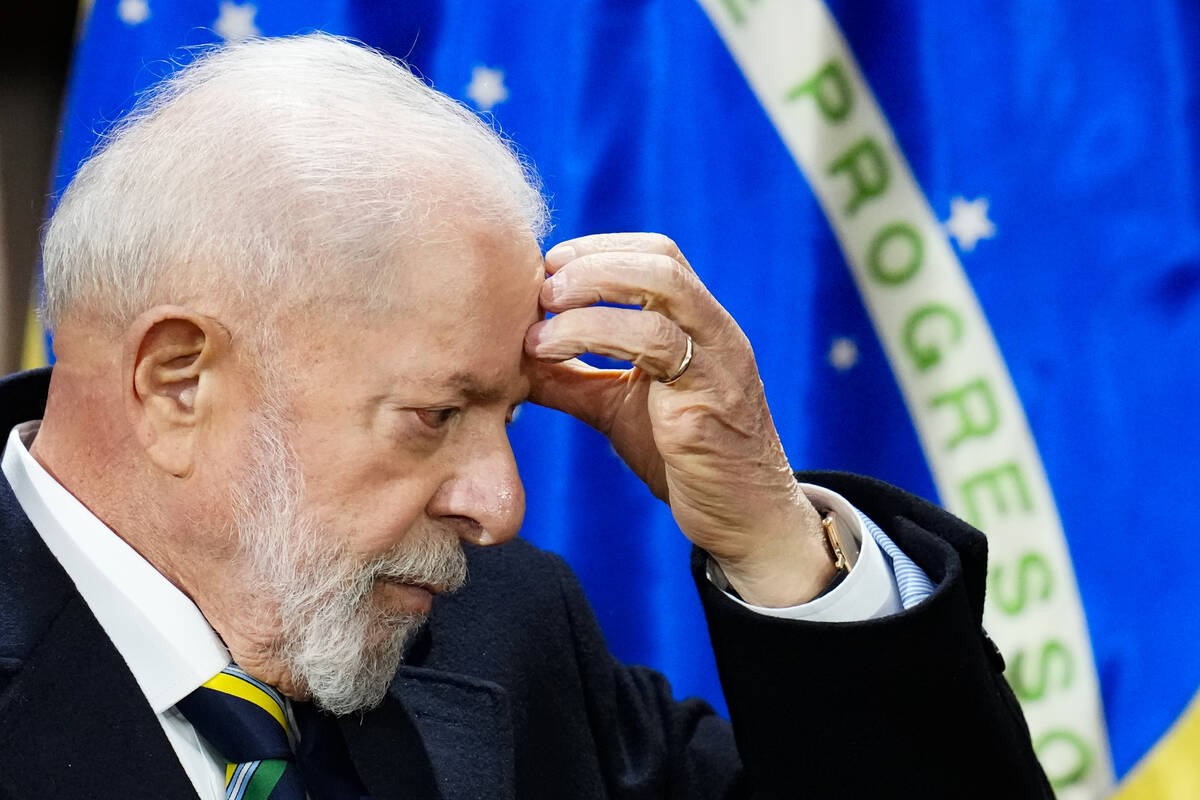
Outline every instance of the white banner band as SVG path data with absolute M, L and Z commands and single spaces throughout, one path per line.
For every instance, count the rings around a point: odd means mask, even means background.
M 989 534 L 990 564 L 985 624 L 1009 660 L 1006 675 L 1022 703 L 1040 760 L 1062 800 L 1097 800 L 1112 791 L 1113 772 L 1089 637 L 1062 526 L 1037 448 L 1013 383 L 979 303 L 939 221 L 935 217 L 832 14 L 821 0 L 699 0 L 815 193 L 838 240 L 903 395 L 943 504 Z

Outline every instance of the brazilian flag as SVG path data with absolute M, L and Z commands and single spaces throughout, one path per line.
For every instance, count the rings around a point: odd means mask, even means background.
M 556 210 L 554 240 L 600 231 L 657 230 L 672 236 L 754 343 L 778 426 L 796 467 L 839 468 L 875 475 L 940 502 L 989 533 L 992 556 L 986 625 L 1008 655 L 1008 678 L 1024 705 L 1040 757 L 1062 798 L 1193 798 L 1200 794 L 1200 714 L 1191 704 L 1200 682 L 1200 555 L 1196 409 L 1200 402 L 1200 70 L 1200 6 L 1181 0 L 939 2 L 935 0 L 608 0 L 493 3 L 441 0 L 388 3 L 354 0 L 94 0 L 77 44 L 57 174 L 60 191 L 105 125 L 128 108 L 137 92 L 188 58 L 187 45 L 318 30 L 357 37 L 410 62 L 437 86 L 493 119 L 537 163 Z M 665 670 L 679 692 L 722 701 L 687 567 L 687 547 L 669 517 L 594 433 L 559 415 L 528 407 L 511 431 L 530 497 L 524 536 L 564 554 L 579 572 L 618 656 Z

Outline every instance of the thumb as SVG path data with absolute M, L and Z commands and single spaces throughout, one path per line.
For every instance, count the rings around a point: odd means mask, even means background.
M 561 363 L 534 362 L 530 373 L 532 402 L 562 411 L 590 425 L 608 438 L 615 451 L 648 486 L 654 495 L 665 501 L 668 497 L 664 463 L 655 445 L 646 415 L 646 394 L 649 384 L 635 379 L 642 374 L 638 368 L 623 370 L 597 369 L 575 358 Z
M 626 371 L 599 369 L 591 366 L 578 359 L 571 359 L 563 362 L 553 363 L 533 361 L 529 375 L 531 383 L 530 400 L 536 404 L 562 411 L 605 433 L 611 425 L 611 411 L 608 403 L 612 387 L 620 381 Z

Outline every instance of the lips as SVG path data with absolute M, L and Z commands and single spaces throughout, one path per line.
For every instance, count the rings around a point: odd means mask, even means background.
M 433 595 L 440 593 L 441 588 L 427 584 L 419 584 L 407 582 L 393 578 L 380 578 L 380 583 L 384 588 L 385 597 L 395 603 L 401 612 L 413 614 L 428 614 L 431 609 Z
M 379 581 L 394 586 L 420 589 L 432 595 L 441 593 L 447 590 L 444 586 L 428 583 L 408 580 L 390 576 L 383 575 L 378 578 Z

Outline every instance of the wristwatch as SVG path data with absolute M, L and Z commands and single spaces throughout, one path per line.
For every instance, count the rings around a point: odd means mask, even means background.
M 821 523 L 829 553 L 835 569 L 835 575 L 816 597 L 824 596 L 838 586 L 850 572 L 859 555 L 858 543 L 851 535 L 843 538 L 838 528 L 836 515 L 832 510 L 828 510 L 823 513 Z

